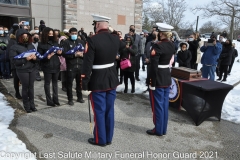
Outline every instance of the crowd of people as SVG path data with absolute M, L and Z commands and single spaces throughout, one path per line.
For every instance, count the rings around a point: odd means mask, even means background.
M 143 33 L 137 34 L 134 25 L 129 26 L 129 32 L 123 35 L 121 31 L 117 31 L 108 26 L 108 20 L 103 16 L 96 16 L 98 19 L 93 22 L 95 35 L 92 31 L 88 35 L 84 32 L 84 28 L 78 29 L 73 27 L 69 29 L 64 29 L 63 32 L 46 26 L 45 22 L 42 19 L 39 26 L 35 26 L 33 30 L 28 26 L 21 22 L 13 25 L 9 32 L 7 28 L 0 25 L 0 63 L 1 70 L 0 74 L 1 78 L 6 79 L 13 78 L 13 82 L 16 98 L 23 100 L 23 106 L 27 113 L 37 111 L 34 101 L 34 82 L 43 80 L 39 72 L 43 72 L 44 88 L 47 106 L 59 106 L 60 104 L 58 97 L 58 81 L 62 80 L 62 90 L 66 92 L 69 106 L 74 105 L 72 89 L 74 79 L 76 83 L 76 88 L 77 102 L 84 103 L 82 94 L 82 90 L 88 90 L 92 91 L 90 97 L 94 112 L 95 120 L 94 138 L 91 138 L 87 141 L 92 144 L 105 145 L 111 144 L 113 133 L 113 109 L 117 85 L 124 83 L 125 86 L 124 93 L 128 93 L 128 81 L 130 78 L 131 88 L 131 93 L 135 93 L 135 81 L 141 81 L 139 74 L 140 69 L 146 72 L 146 84 L 148 88 L 153 114 L 155 128 L 147 130 L 147 134 L 160 136 L 165 135 L 167 130 L 169 93 L 171 82 L 171 67 L 176 65 L 174 59 L 178 62 L 179 67 L 185 67 L 197 70 L 199 62 L 202 64 L 202 76 L 211 80 L 215 80 L 215 72 L 220 77 L 216 80 L 226 81 L 227 77 L 230 73 L 235 59 L 238 55 L 237 51 L 231 40 L 222 41 L 223 37 L 217 39 L 217 35 L 213 33 L 208 43 L 203 42 L 200 38 L 198 32 L 189 35 L 185 41 L 181 41 L 170 31 L 174 28 L 168 24 L 157 23 L 152 29 L 152 33 Z M 74 50 L 78 46 L 82 46 L 83 50 Z M 106 128 L 108 128 L 108 135 L 103 138 L 101 135 L 106 135 Z M 22 93 L 20 94 L 19 86 L 22 85 Z M 106 113 L 104 118 L 102 112 Z M 50 91 L 52 86 L 52 96 Z M 106 118 L 110 120 L 103 121 Z

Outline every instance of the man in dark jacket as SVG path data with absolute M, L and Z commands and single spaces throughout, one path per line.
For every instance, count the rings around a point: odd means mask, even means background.
M 7 50 L 7 46 L 4 42 L 0 42 L 0 57 L 1 71 L 3 78 L 3 79 L 7 79 L 7 81 L 10 77 L 9 61 L 9 58 Z
M 77 102 L 83 103 L 85 102 L 82 97 L 82 93 L 80 85 L 81 81 L 81 70 L 83 59 L 83 52 L 78 52 L 80 51 L 75 52 L 75 54 L 66 54 L 66 52 L 67 52 L 80 44 L 84 45 L 85 47 L 85 43 L 81 40 L 77 38 L 78 33 L 76 28 L 71 28 L 69 31 L 70 37 L 66 40 L 63 43 L 63 49 L 64 47 L 63 54 L 64 58 L 65 56 L 67 67 L 67 88 L 68 104 L 72 106 L 73 104 L 74 106 L 73 99 L 72 90 L 73 80 L 76 79 L 76 86 L 77 98 Z

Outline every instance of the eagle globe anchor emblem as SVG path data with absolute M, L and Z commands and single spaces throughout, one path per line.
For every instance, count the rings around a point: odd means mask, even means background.
M 170 87 L 169 98 L 169 102 L 173 102 L 177 101 L 177 100 L 179 97 L 180 93 L 180 89 L 179 84 L 177 80 L 178 79 L 172 78 L 172 83 Z

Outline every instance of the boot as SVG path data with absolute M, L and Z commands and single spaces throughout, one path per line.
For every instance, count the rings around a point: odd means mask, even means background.
M 120 82 L 118 83 L 122 84 L 123 80 L 122 76 L 121 78 L 120 76 Z
M 127 93 L 128 89 L 128 84 L 125 84 L 124 94 L 125 93 Z
M 135 93 L 135 82 L 133 78 L 131 81 L 132 88 L 131 93 Z
M 31 113 L 32 112 L 30 108 L 31 107 L 28 107 L 24 105 L 24 108 L 27 113 Z
M 132 85 L 132 88 L 131 93 L 135 93 L 135 85 Z
M 17 99 L 22 99 L 22 97 L 19 92 L 17 92 L 16 91 L 15 96 Z
M 62 89 L 65 93 L 66 91 L 67 93 L 66 82 L 62 82 Z

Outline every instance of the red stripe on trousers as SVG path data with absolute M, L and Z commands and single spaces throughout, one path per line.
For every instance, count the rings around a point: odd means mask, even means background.
M 151 89 L 150 91 L 150 96 L 152 103 L 151 104 L 153 115 L 153 120 L 155 126 L 155 116 L 154 103 L 153 91 Z
M 94 102 L 92 96 L 92 94 L 90 94 L 90 97 L 92 105 L 92 109 L 94 113 L 94 117 L 95 127 L 95 132 L 96 142 L 94 143 L 98 144 L 98 131 L 96 118 L 96 114 L 94 108 Z

